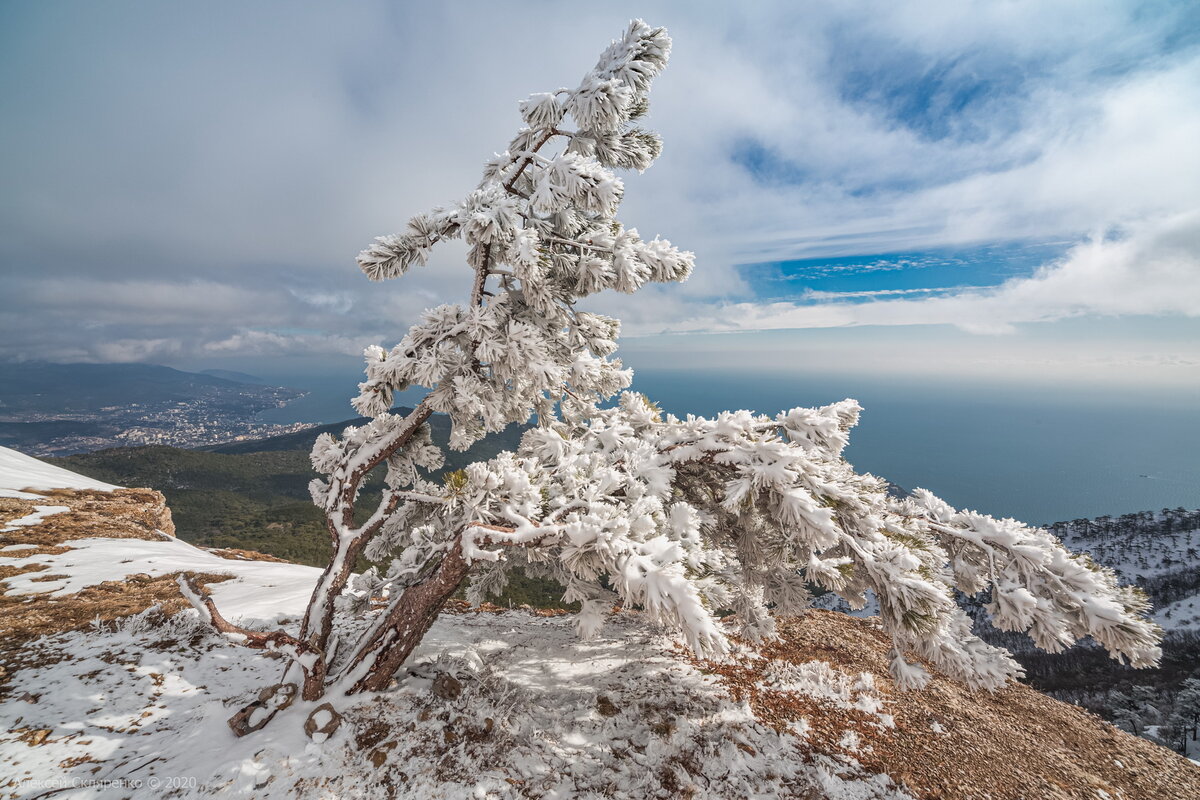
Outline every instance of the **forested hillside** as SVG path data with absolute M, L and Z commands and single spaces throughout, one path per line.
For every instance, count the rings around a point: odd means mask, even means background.
M 330 550 L 322 516 L 309 497 L 308 484 L 314 477 L 308 453 L 317 434 L 365 422 L 361 418 L 276 437 L 195 450 L 163 446 L 116 448 L 46 460 L 73 471 L 121 486 L 150 486 L 164 493 L 173 512 L 179 537 L 200 546 L 255 550 L 302 564 L 323 566 Z M 439 475 L 515 447 L 522 431 L 517 425 L 460 453 L 445 447 L 449 426 L 447 418 L 435 414 L 430 420 L 433 436 L 446 453 L 446 465 Z M 366 496 L 378 495 L 381 479 L 378 475 L 366 485 Z
M 1174 629 L 1200 626 L 1200 605 L 1196 602 L 1200 591 L 1200 511 L 1177 508 L 1123 514 L 1117 517 L 1107 516 L 1054 523 L 1049 529 L 1072 550 L 1089 553 L 1097 561 L 1115 570 L 1125 583 L 1135 583 L 1149 595 L 1156 610 L 1155 617 L 1165 628 Z
M 1166 630 L 1162 663 L 1154 669 L 1133 669 L 1108 659 L 1102 649 L 1087 641 L 1060 654 L 1045 653 L 1032 647 L 1024 636 L 996 631 L 986 624 L 984 614 L 976 613 L 982 637 L 1017 652 L 1030 684 L 1058 698 L 1082 705 L 1135 734 L 1144 735 L 1195 757 L 1198 750 L 1195 736 L 1200 709 L 1200 511 L 1178 508 L 1058 522 L 1048 528 L 1073 551 L 1088 554 L 1097 562 L 1115 570 L 1124 582 L 1134 584 L 1147 593 L 1154 609 L 1153 616 Z

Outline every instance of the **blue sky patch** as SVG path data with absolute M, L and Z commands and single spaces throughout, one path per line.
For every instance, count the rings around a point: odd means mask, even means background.
M 1031 275 L 1041 266 L 1062 256 L 1072 242 L 993 244 L 971 248 L 935 250 L 810 259 L 742 265 L 738 268 L 742 278 L 750 284 L 757 300 L 830 301 L 897 297 L 972 287 L 995 286 L 1009 279 Z

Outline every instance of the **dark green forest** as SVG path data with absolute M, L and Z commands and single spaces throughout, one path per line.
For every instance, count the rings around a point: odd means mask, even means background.
M 363 418 L 261 440 L 234 443 L 195 450 L 161 446 L 115 448 L 46 460 L 59 466 L 113 484 L 134 487 L 149 487 L 163 492 L 173 514 L 179 538 L 204 547 L 232 547 L 258 551 L 303 564 L 324 567 L 330 551 L 321 513 L 310 501 L 307 486 L 317 476 L 311 468 L 308 453 L 318 433 L 339 432 L 348 425 L 366 423 Z M 430 420 L 434 438 L 447 454 L 443 474 L 517 446 L 522 430 L 517 425 L 483 440 L 464 453 L 445 448 L 449 432 L 449 419 L 437 414 Z M 370 507 L 379 494 L 383 475 L 377 474 L 367 482 L 361 507 Z

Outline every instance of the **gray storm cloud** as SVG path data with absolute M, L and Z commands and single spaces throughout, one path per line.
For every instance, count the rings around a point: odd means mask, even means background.
M 371 286 L 354 269 L 353 255 L 373 237 L 399 229 L 408 215 L 461 196 L 518 125 L 517 100 L 576 80 L 601 45 L 635 15 L 669 26 L 677 42 L 672 64 L 654 90 L 651 124 L 663 133 L 666 154 L 647 174 L 629 176 L 624 220 L 698 252 L 698 270 L 687 286 L 637 297 L 598 297 L 596 307 L 626 319 L 628 333 L 687 328 L 726 329 L 731 311 L 748 327 L 911 324 L 915 310 L 958 325 L 970 316 L 982 331 L 1056 317 L 1074 292 L 1084 313 L 1184 314 L 1193 296 L 1195 271 L 1160 269 L 1117 253 L 1148 241 L 1200 204 L 1200 50 L 1170 33 L 1195 21 L 1186 8 L 1146 16 L 1130 5 L 929 3 L 917 11 L 881 2 L 830 6 L 629 3 L 549 14 L 541 4 L 115 4 L 9 4 L 0 13 L 0 103 L 5 119 L 0 164 L 0 264 L 6 288 L 0 306 L 0 357 L 159 361 L 278 354 L 346 354 L 398 338 L 422 307 L 462 298 L 464 271 L 452 249 L 398 283 Z M 991 291 L 924 298 L 862 298 L 768 305 L 755 302 L 738 264 L 822 255 L 874 253 L 1042 237 L 1084 241 L 1092 230 L 1131 230 L 1097 259 L 1127 306 L 1109 309 L 1089 291 L 1105 283 L 1099 273 L 1084 273 L 1085 243 L 1064 263 Z M 901 104 L 911 85 L 928 86 L 925 111 Z M 1194 237 L 1181 244 L 1185 262 L 1196 254 Z

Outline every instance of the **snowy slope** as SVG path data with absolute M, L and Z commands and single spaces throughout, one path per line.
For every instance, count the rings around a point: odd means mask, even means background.
M 267 621 L 301 615 L 320 571 L 306 566 L 269 562 L 228 560 L 164 534 L 161 541 L 108 538 L 73 539 L 63 553 L 19 556 L 19 551 L 7 550 L 5 564 L 19 569 L 33 564 L 43 565 L 48 569 L 14 575 L 1 582 L 7 594 L 47 593 L 58 598 L 92 586 L 138 574 L 157 576 L 182 571 L 225 574 L 235 579 L 212 585 L 212 594 L 230 618 Z M 109 491 L 119 488 L 47 464 L 7 448 L 0 448 L 0 496 L 39 499 L 39 495 L 18 491 L 25 488 L 47 489 L 71 488 Z M 66 511 L 67 507 L 48 504 L 5 526 L 5 531 L 34 526 L 51 514 Z M 63 576 L 51 581 L 46 576 Z
M 1196 525 L 1197 514 L 1172 512 L 1178 523 L 1165 526 L 1163 512 L 1147 512 L 1140 515 L 1127 515 L 1114 521 L 1107 519 L 1089 521 L 1088 525 L 1061 523 L 1057 532 L 1068 547 L 1077 552 L 1088 553 L 1097 562 L 1113 568 L 1124 582 L 1140 586 L 1149 593 L 1154 604 L 1154 619 L 1165 628 L 1171 630 L 1200 627 L 1200 525 Z
M 614 624 L 600 641 L 579 642 L 569 618 L 541 618 L 522 613 L 441 617 L 414 656 L 412 673 L 382 707 L 371 698 L 342 699 L 338 707 L 357 734 L 337 736 L 320 747 L 302 732 L 304 708 L 255 737 L 252 748 L 232 736 L 225 719 L 260 689 L 278 680 L 279 663 L 213 634 L 190 610 L 168 619 L 151 608 L 143 615 L 42 638 L 3 656 L 9 665 L 41 662 L 39 669 L 14 669 L 0 716 L 0 795 L 24 798 L 51 792 L 57 797 L 237 795 L 248 797 L 306 797 L 314 784 L 336 787 L 338 797 L 386 797 L 381 784 L 361 781 L 366 754 L 356 742 L 387 718 L 386 730 L 412 730 L 403 747 L 385 748 L 387 782 L 402 774 L 411 783 L 404 797 L 505 796 L 528 784 L 537 796 L 597 796 L 641 798 L 663 779 L 656 771 L 703 754 L 711 774 L 677 780 L 704 780 L 719 797 L 732 796 L 769 772 L 768 792 L 784 785 L 846 800 L 911 797 L 888 778 L 861 770 L 851 753 L 802 757 L 802 737 L 779 734 L 757 722 L 747 705 L 731 701 L 713 679 L 679 658 L 673 639 L 630 616 Z M 68 604 L 77 592 L 125 576 L 158 576 L 184 571 L 232 575 L 233 579 L 208 587 L 225 616 L 250 626 L 292 622 L 301 615 L 319 570 L 291 564 L 227 560 L 165 535 L 159 540 L 94 537 L 68 540 L 61 552 L 3 552 L 5 566 L 16 568 L 0 584 L 8 596 L 45 595 Z M 39 498 L 18 488 L 116 489 L 7 450 L 0 454 L 0 489 L 10 497 Z M 432 676 L 437 670 L 455 673 L 463 688 L 457 720 L 424 716 Z M 34 512 L 5 526 L 12 538 L 67 506 L 38 506 Z M 455 732 L 488 740 L 473 752 L 452 746 Z M 596 706 L 599 695 L 611 696 L 618 706 Z M 634 759 L 620 756 L 630 746 L 643 752 Z M 862 683 L 851 674 L 842 684 Z
M 26 499 L 37 499 L 38 495 L 20 491 L 22 489 L 49 490 L 59 488 L 109 490 L 119 488 L 48 464 L 9 448 L 0 447 L 0 497 L 14 497 Z
M 677 658 L 667 638 L 632 621 L 616 624 L 596 642 L 580 643 L 568 620 L 513 613 L 441 617 L 414 658 L 414 673 L 384 700 L 333 698 L 345 721 L 333 738 L 317 745 L 300 730 L 309 706 L 294 709 L 248 741 L 235 740 L 224 722 L 232 710 L 278 679 L 278 664 L 211 636 L 193 645 L 189 629 L 166 639 L 153 623 L 134 622 L 119 629 L 66 635 L 53 644 L 74 654 L 72 660 L 17 675 L 15 691 L 41 694 L 37 705 L 13 701 L 0 710 L 0 727 L 13 727 L 21 716 L 51 733 L 36 749 L 0 734 L 0 766 L 9 758 L 30 775 L 17 785 L 17 797 L 31 797 L 75 779 L 113 781 L 133 797 L 210 796 L 285 798 L 308 796 L 356 798 L 397 797 L 417 799 L 485 797 L 635 798 L 679 796 L 661 792 L 663 773 L 686 765 L 699 773 L 669 779 L 708 798 L 810 796 L 855 800 L 911 797 L 888 778 L 859 769 L 850 746 L 842 757 L 805 754 L 802 736 L 778 733 L 757 721 L 747 704 L 730 701 L 715 680 Z M 451 672 L 462 687 L 459 696 L 445 701 L 430 694 L 433 674 Z M 65 772 L 55 765 L 93 758 L 102 768 L 91 778 L 92 760 Z M 87 789 L 62 793 L 69 798 L 107 796 Z M 390 796 L 387 785 L 404 791 Z
M 1143 529 L 1087 534 L 1067 531 L 1061 538 L 1066 546 L 1076 552 L 1088 552 L 1096 561 L 1112 568 L 1127 583 L 1143 581 L 1188 568 L 1200 567 L 1197 555 L 1200 550 L 1200 527 L 1189 527 L 1177 530 L 1149 532 Z
M 1166 629 L 1173 630 L 1194 629 L 1200 627 L 1200 594 L 1194 594 L 1154 610 L 1153 618 Z
M 157 576 L 184 571 L 232 575 L 234 580 L 213 584 L 209 591 L 229 619 L 269 621 L 302 615 L 320 570 L 315 568 L 284 563 L 224 559 L 174 538 L 156 542 L 136 539 L 95 538 L 71 541 L 69 550 L 58 555 L 34 555 L 5 561 L 18 568 L 28 562 L 46 565 L 47 570 L 16 575 L 4 581 L 8 594 L 49 593 L 57 598 L 124 576 L 139 574 Z M 46 581 L 44 575 L 60 575 L 64 577 Z

